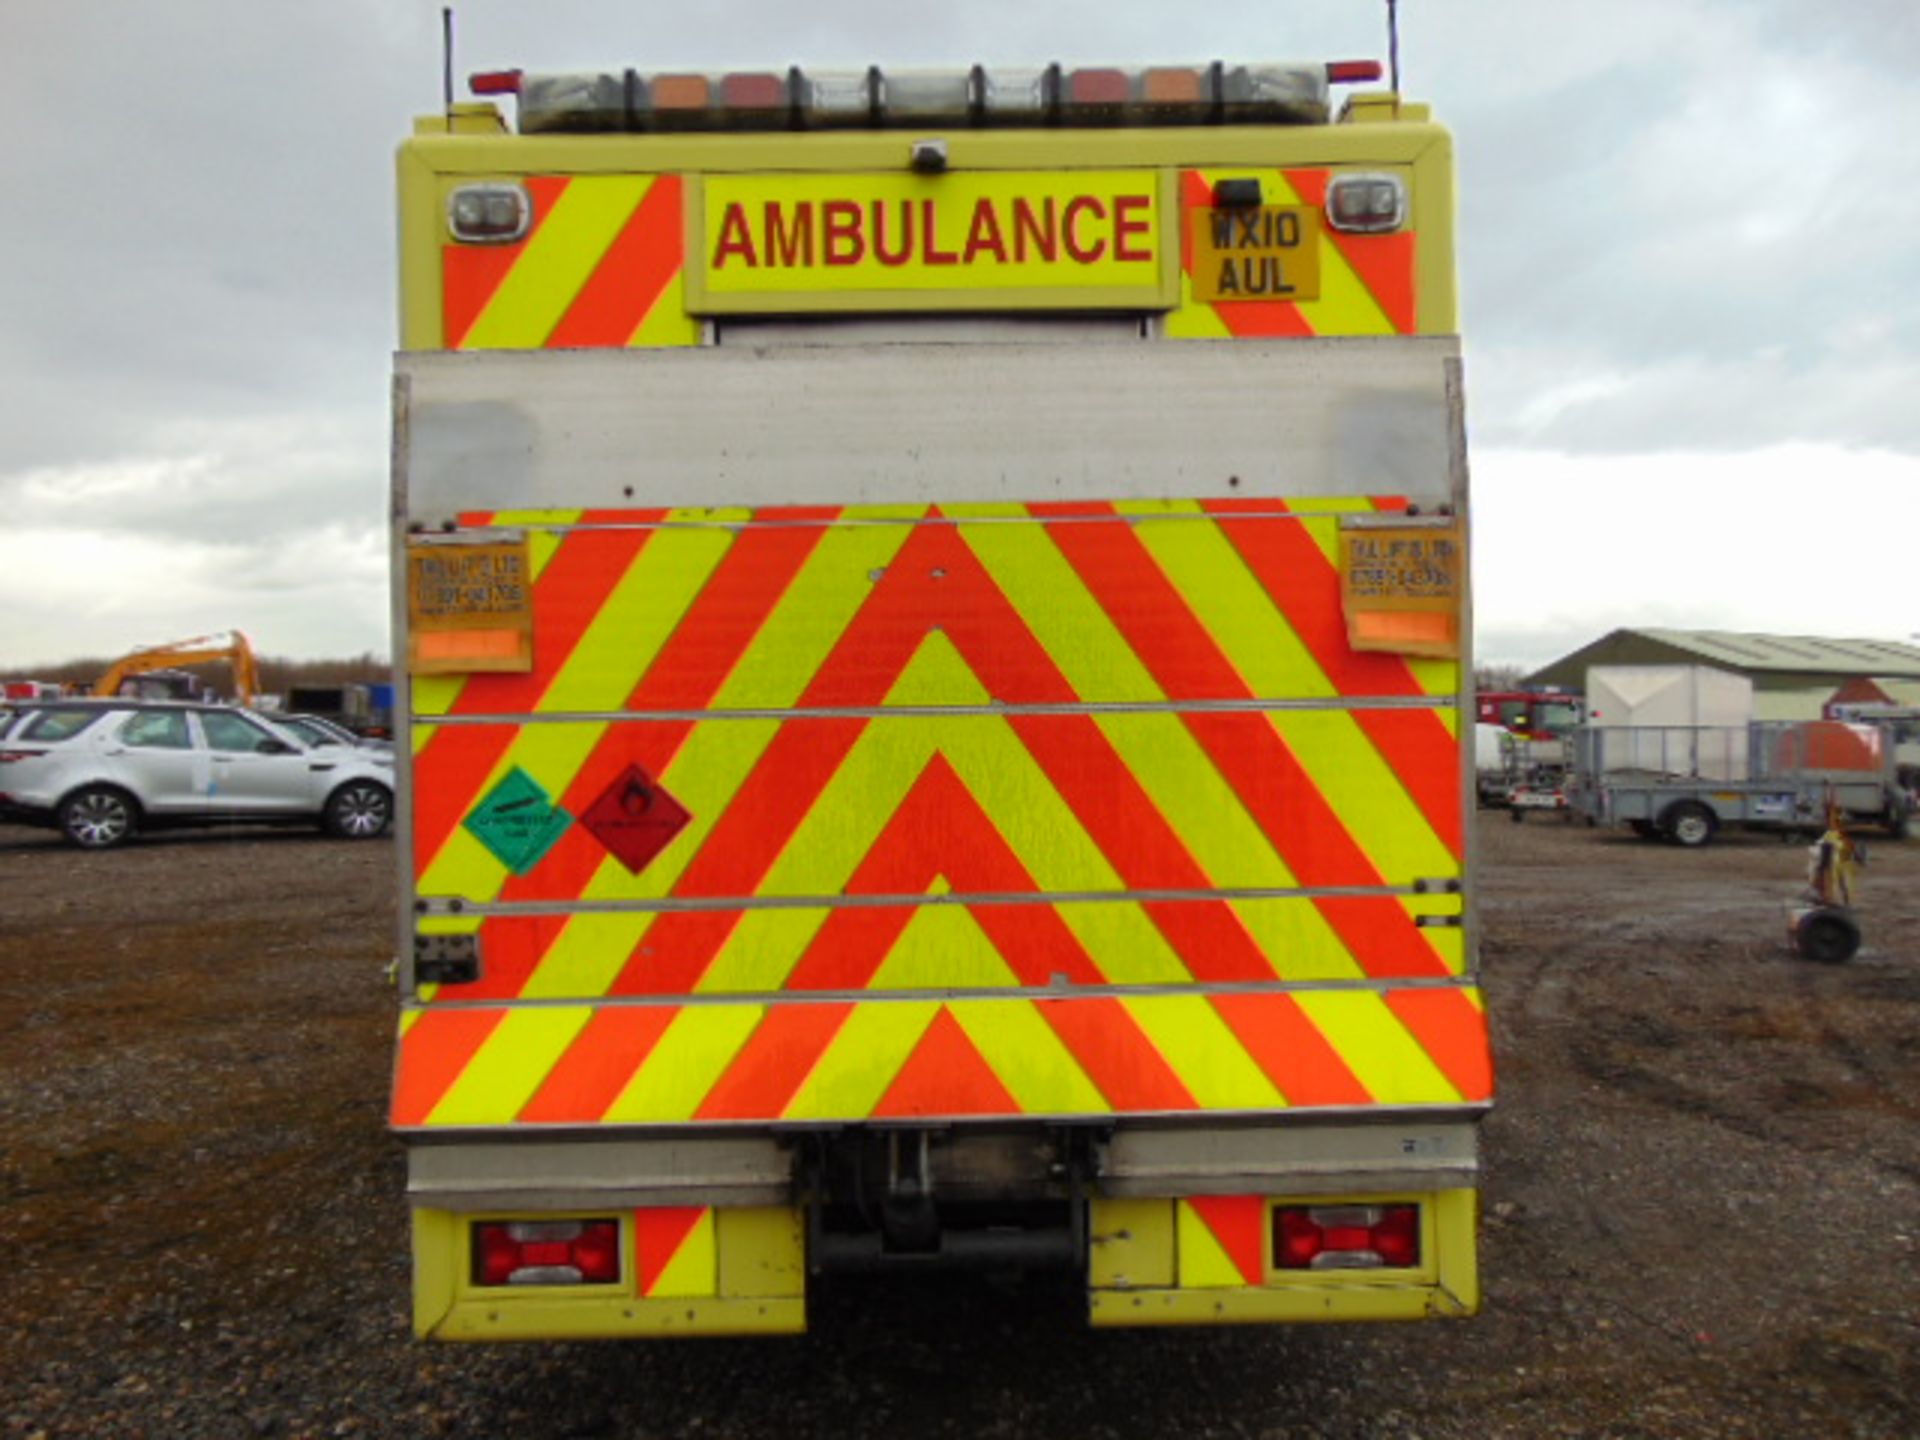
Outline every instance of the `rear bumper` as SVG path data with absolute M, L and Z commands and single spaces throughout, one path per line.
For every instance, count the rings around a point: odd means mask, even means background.
M 1192 1197 L 1093 1202 L 1089 1236 L 1089 1317 L 1096 1327 L 1414 1319 L 1475 1314 L 1479 1306 L 1477 1246 L 1478 1191 L 1456 1190 L 1386 1194 Z M 1420 1217 L 1419 1259 L 1411 1266 L 1360 1270 L 1286 1270 L 1277 1266 L 1273 1241 L 1275 1210 L 1300 1204 L 1415 1205 Z
M 805 1329 L 807 1276 L 837 1271 L 976 1264 L 1007 1268 L 1077 1267 L 1086 1278 L 1090 1323 L 1105 1326 L 1376 1320 L 1471 1314 L 1476 1308 L 1477 1145 L 1472 1114 L 1354 1123 L 1092 1127 L 852 1127 L 808 1133 L 545 1139 L 520 1136 L 411 1146 L 416 1333 L 450 1340 L 796 1333 Z M 476 1285 L 474 1227 L 482 1222 L 608 1219 L 620 1226 L 622 1262 L 618 1282 L 593 1286 Z M 1277 1207 L 1418 1206 L 1419 1262 L 1402 1268 L 1282 1270 L 1275 1262 Z
M 620 1213 L 537 1211 L 467 1215 L 428 1208 L 413 1211 L 414 1329 L 420 1338 L 465 1341 L 797 1334 L 807 1329 L 806 1289 L 813 1267 L 805 1206 L 740 1208 L 664 1207 Z M 1477 1191 L 1453 1191 L 1327 1196 L 1231 1196 L 1087 1201 L 1073 1228 L 1083 1234 L 1089 1324 L 1102 1327 L 1408 1320 L 1472 1315 L 1478 1310 Z M 615 1219 L 621 1230 L 622 1259 L 620 1279 L 608 1285 L 490 1286 L 475 1283 L 473 1226 L 484 1221 L 565 1219 Z M 1301 1202 L 1355 1206 L 1418 1206 L 1422 1249 L 1416 1265 L 1367 1271 L 1280 1270 L 1274 1261 L 1274 1211 Z

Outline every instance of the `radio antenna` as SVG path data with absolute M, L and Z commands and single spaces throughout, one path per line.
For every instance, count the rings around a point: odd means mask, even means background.
M 1401 94 L 1397 13 L 1397 0 L 1386 0 L 1388 23 L 1389 74 L 1391 90 L 1397 95 Z
M 442 8 L 443 71 L 443 112 L 447 117 L 450 128 L 454 97 L 453 17 L 453 7 L 449 5 Z

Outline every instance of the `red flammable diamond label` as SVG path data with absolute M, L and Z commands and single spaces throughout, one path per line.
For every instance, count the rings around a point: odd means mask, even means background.
M 692 818 L 688 811 L 638 765 L 630 765 L 578 818 L 578 822 L 630 870 L 636 875 L 674 839 Z

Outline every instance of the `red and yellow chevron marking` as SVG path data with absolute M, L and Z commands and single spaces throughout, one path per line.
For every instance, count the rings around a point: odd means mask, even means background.
M 819 1002 L 508 1006 L 425 1010 L 402 1035 L 391 1119 L 400 1128 L 702 1123 L 1267 1111 L 1289 1107 L 1458 1105 L 1490 1098 L 1491 1068 L 1477 995 L 1449 987 L 1379 991 L 1361 988 L 1238 995 L 1154 994 L 1065 998 L 899 999 Z
M 720 1294 L 715 1213 L 713 1207 L 661 1207 L 634 1210 L 635 1289 L 642 1298 L 654 1299 L 711 1296 Z
M 1194 1196 L 1176 1202 L 1177 1284 L 1182 1288 L 1237 1288 L 1264 1284 L 1268 1267 L 1266 1250 L 1267 1204 L 1261 1196 Z
M 753 907 L 754 900 L 831 896 L 1007 895 L 1375 887 L 1459 873 L 1457 743 L 1442 710 L 1182 710 L 1182 703 L 1425 695 L 1451 684 L 1453 667 L 1347 651 L 1331 560 L 1334 513 L 1304 519 L 1273 507 L 1043 507 L 969 519 L 929 514 L 910 526 L 778 511 L 732 530 L 648 511 L 631 529 L 572 529 L 538 570 L 536 672 L 419 689 L 420 706 L 454 715 L 785 709 L 792 717 L 422 726 L 415 847 L 421 893 L 513 902 L 740 898 L 740 907 L 489 920 L 489 978 L 463 998 L 887 987 L 919 951 L 956 957 L 945 984 L 1228 981 L 1449 974 L 1460 969 L 1457 931 L 1416 929 L 1416 914 L 1458 914 L 1457 897 L 1336 896 L 1035 906 Z M 529 875 L 513 877 L 458 822 L 509 767 L 521 766 L 575 814 L 636 762 L 693 811 L 695 823 L 637 877 L 577 828 Z M 1135 703 L 1164 709 L 1122 714 L 992 714 L 989 699 L 1015 704 Z M 809 712 L 851 705 L 881 708 L 871 719 Z M 887 715 L 903 706 L 945 706 L 962 713 Z
M 1348 650 L 1333 561 L 1339 514 L 1398 502 L 1346 500 L 499 514 L 474 522 L 534 526 L 535 671 L 417 683 L 415 861 L 419 894 L 539 908 L 480 919 L 485 975 L 443 997 L 462 1008 L 406 1022 L 404 1124 L 573 1123 L 648 1119 L 685 1101 L 686 1118 L 1260 1108 L 1277 1092 L 1300 1104 L 1451 1103 L 1484 1091 L 1485 1024 L 1470 990 L 1393 984 L 1450 979 L 1465 968 L 1459 929 L 1415 924 L 1460 915 L 1458 894 L 1404 894 L 1406 886 L 1460 874 L 1459 760 L 1451 709 L 1457 666 Z M 459 823 L 508 771 L 519 768 L 576 816 L 636 763 L 694 816 L 663 852 L 634 874 L 577 824 L 526 874 L 514 875 Z M 1312 994 L 1101 998 L 991 1013 L 1054 1039 L 1067 1058 L 1038 1079 L 1016 1065 L 967 1064 L 969 1001 L 697 1004 L 591 1006 L 606 997 L 930 994 L 1271 983 L 1377 986 Z M 643 1080 L 659 1047 L 672 1058 L 667 1099 Z M 1215 1059 L 1238 1054 L 1235 1084 L 1197 1080 Z M 1378 1023 L 1398 1060 L 1357 1058 Z M 852 1079 L 814 1090 L 815 1067 L 833 1057 Z M 1330 1032 L 1356 998 L 1369 1008 L 1342 1042 Z M 1413 702 L 1402 709 L 1348 708 L 1380 698 Z M 473 918 L 443 918 L 422 927 L 473 929 Z
M 1283 1196 L 1240 1195 L 1121 1198 L 1094 1196 L 1089 1203 L 1089 1301 L 1091 1322 L 1100 1326 L 1409 1319 L 1474 1313 L 1479 1302 L 1476 1250 L 1478 1193 L 1471 1187 L 1386 1194 Z M 1275 1207 L 1300 1203 L 1334 1205 L 1411 1204 L 1421 1214 L 1421 1258 L 1407 1269 L 1278 1270 L 1271 1262 L 1271 1218 Z
M 1286 337 L 1408 334 L 1417 331 L 1416 236 L 1411 229 L 1384 235 L 1349 235 L 1326 227 L 1322 229 L 1321 295 L 1311 302 L 1259 301 L 1195 302 L 1191 294 L 1192 240 L 1189 229 L 1182 232 L 1182 304 L 1167 316 L 1166 334 L 1179 338 Z M 1283 169 L 1263 173 L 1268 203 L 1323 208 L 1331 171 L 1324 169 Z M 1246 172 L 1187 170 L 1181 176 L 1183 211 L 1210 207 L 1214 181 L 1227 175 L 1244 176 Z
M 447 349 L 518 349 L 688 345 L 700 343 L 701 326 L 684 312 L 682 182 L 677 175 L 530 176 L 524 183 L 533 202 L 534 220 L 526 238 L 508 246 L 449 244 L 442 246 L 442 334 Z
M 546 1221 L 605 1217 L 604 1212 L 486 1215 L 413 1207 L 414 1329 L 419 1336 L 474 1340 L 607 1338 L 626 1335 L 799 1333 L 805 1329 L 804 1216 L 795 1207 L 639 1208 L 620 1217 L 621 1250 L 627 1264 L 619 1283 L 561 1287 L 481 1285 L 472 1274 L 473 1225 L 490 1220 Z
M 442 341 L 448 349 L 520 349 L 690 345 L 701 343 L 702 325 L 685 310 L 683 180 L 676 174 L 530 176 L 524 181 L 533 203 L 534 221 L 525 239 L 507 246 L 444 244 L 441 250 Z M 1412 333 L 1417 329 L 1415 269 L 1417 239 L 1412 230 L 1374 237 L 1323 230 L 1322 293 L 1314 302 L 1194 302 L 1190 295 L 1191 239 L 1183 217 L 1193 209 L 1210 207 L 1213 181 L 1230 172 L 1190 170 L 1181 172 L 1183 302 L 1167 316 L 1166 334 L 1186 338 L 1358 335 Z M 1264 176 L 1272 203 L 1322 207 L 1331 172 L 1322 167 L 1268 170 Z

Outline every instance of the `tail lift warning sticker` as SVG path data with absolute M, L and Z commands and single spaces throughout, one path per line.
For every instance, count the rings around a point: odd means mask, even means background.
M 484 543 L 409 542 L 407 557 L 409 663 L 414 674 L 496 671 L 525 672 L 532 668 L 532 624 L 528 544 L 523 536 L 508 540 Z
M 1459 654 L 1461 577 L 1465 559 L 1462 533 L 1456 526 L 1371 525 L 1343 527 L 1341 534 L 1341 592 L 1351 648 L 1361 651 L 1381 651 L 1449 658 Z

